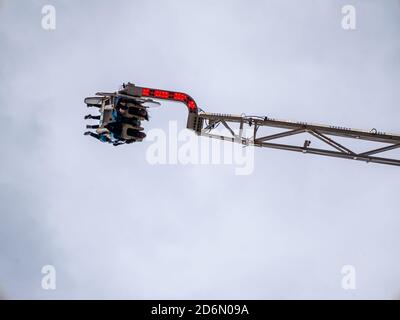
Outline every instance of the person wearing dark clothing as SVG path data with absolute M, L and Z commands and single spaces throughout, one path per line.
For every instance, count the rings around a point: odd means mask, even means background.
M 122 129 L 123 129 L 122 124 L 121 122 L 109 122 L 111 123 L 107 123 L 104 127 L 110 131 L 113 134 L 116 139 L 121 139 Z
M 140 127 L 141 123 L 140 120 L 138 120 L 134 118 L 130 118 L 120 117 L 120 121 L 125 124 L 129 124 L 135 127 Z

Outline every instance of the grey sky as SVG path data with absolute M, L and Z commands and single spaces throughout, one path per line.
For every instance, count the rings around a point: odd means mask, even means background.
M 85 123 L 83 98 L 96 92 L 116 90 L 122 82 L 188 92 L 203 109 L 212 112 L 266 115 L 273 117 L 400 133 L 400 59 L 400 1 L 254 1 L 251 5 L 246 1 L 2 1 L 0 5 L 0 113 L 5 137 L 0 141 L 0 294 L 12 298 L 400 298 L 400 214 L 398 204 L 400 173 L 399 168 L 271 150 L 255 150 L 255 172 L 248 176 L 235 176 L 233 166 L 169 165 L 150 166 L 144 156 L 149 142 L 116 148 L 102 144 L 82 135 Z M 168 129 L 168 120 L 176 120 L 185 127 L 186 111 L 182 106 L 166 103 L 151 112 L 152 118 L 144 127 Z M 52 263 L 57 269 L 57 291 L 41 290 L 41 266 Z M 57 30 L 47 32 L 41 28 L 41 7 L 48 3 L 56 6 Z M 357 11 L 357 30 L 347 32 L 341 28 L 341 6 L 353 4 Z M 357 272 L 357 290 L 346 291 L 341 288 L 341 266 L 355 265 Z

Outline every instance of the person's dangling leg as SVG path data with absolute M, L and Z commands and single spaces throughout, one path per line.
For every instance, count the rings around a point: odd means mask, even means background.
M 86 115 L 84 118 L 85 120 L 89 119 L 100 120 L 101 118 L 101 116 L 100 115 L 96 116 L 94 116 L 90 114 Z
M 95 138 L 99 140 L 100 138 L 101 137 L 97 134 L 89 131 L 87 131 L 83 134 L 86 135 L 88 135 Z
M 90 107 L 95 107 L 100 109 L 101 108 L 101 104 L 92 104 L 88 103 L 87 105 L 88 109 Z
M 86 128 L 89 129 L 98 129 L 99 127 L 99 125 L 86 125 Z

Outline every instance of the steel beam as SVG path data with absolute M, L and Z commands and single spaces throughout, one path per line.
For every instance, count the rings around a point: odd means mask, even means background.
M 394 159 L 382 156 L 378 157 L 373 155 L 395 149 L 400 148 L 400 135 L 396 134 L 390 134 L 373 130 L 368 131 L 355 129 L 298 122 L 270 119 L 266 117 L 251 117 L 225 114 L 199 113 L 197 116 L 209 124 L 197 132 L 198 134 L 212 138 L 248 145 L 306 153 L 361 161 L 391 165 L 400 166 L 400 159 Z M 310 141 L 306 140 L 302 146 L 268 142 L 266 141 L 277 140 L 286 137 L 296 135 L 302 133 L 307 133 L 315 137 L 327 145 L 336 149 L 337 151 L 320 148 L 309 148 Z M 333 137 L 343 137 L 347 138 L 354 143 L 360 140 L 390 144 L 377 149 L 373 149 L 360 153 L 356 153 L 349 148 L 333 139 Z M 258 131 L 262 127 L 267 127 L 284 129 L 285 131 L 273 134 L 257 137 Z M 225 128 L 229 131 L 230 136 L 212 133 L 217 123 L 222 123 Z M 242 136 L 245 125 L 254 127 L 252 137 L 244 137 Z M 234 124 L 239 125 L 239 135 L 232 129 Z

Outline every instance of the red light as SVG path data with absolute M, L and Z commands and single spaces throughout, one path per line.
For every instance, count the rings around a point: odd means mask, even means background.
M 149 96 L 150 94 L 150 89 L 148 88 L 142 88 L 142 95 L 145 96 Z
M 188 107 L 191 109 L 196 109 L 196 103 L 192 100 L 191 99 L 188 103 Z
M 174 95 L 174 100 L 183 101 L 185 101 L 187 97 L 187 95 L 182 93 L 179 93 L 175 92 Z
M 170 94 L 166 91 L 159 90 L 155 90 L 154 95 L 156 97 L 162 98 L 164 99 L 168 99 L 169 95 Z
M 195 111 L 197 110 L 197 106 L 195 102 L 191 97 L 184 93 L 179 92 L 175 92 L 163 90 L 148 88 L 142 88 L 142 90 L 141 95 L 147 97 L 152 97 L 160 99 L 172 100 L 179 101 L 185 103 L 188 108 L 189 109 Z

